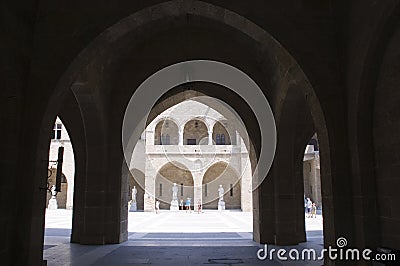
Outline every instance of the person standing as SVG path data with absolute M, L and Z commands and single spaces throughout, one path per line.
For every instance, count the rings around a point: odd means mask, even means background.
M 190 206 L 191 202 L 190 198 L 187 198 L 186 203 L 185 207 L 186 205 L 186 211 L 192 212 L 191 211 L 191 207 Z
M 180 210 L 184 210 L 183 205 L 183 199 L 180 199 L 179 208 Z
M 311 214 L 312 202 L 310 198 L 307 198 L 307 217 L 309 218 Z
M 202 212 L 202 206 L 200 198 L 198 201 L 197 210 L 198 208 L 198 213 Z
M 312 217 L 316 218 L 316 204 L 314 203 L 312 203 L 311 212 L 311 218 L 314 218 Z
M 159 211 L 159 207 L 160 203 L 157 199 L 156 204 L 156 209 L 155 207 L 156 211 L 156 213 L 157 215 Z

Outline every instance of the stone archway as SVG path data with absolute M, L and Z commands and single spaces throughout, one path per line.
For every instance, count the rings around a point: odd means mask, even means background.
M 183 135 L 184 143 L 186 145 L 207 145 L 208 143 L 208 129 L 205 123 L 199 119 L 193 119 L 185 123 Z
M 204 209 L 218 209 L 218 202 L 219 198 L 218 193 L 218 189 L 221 184 L 224 189 L 224 198 L 226 209 L 241 209 L 242 196 L 241 193 L 241 180 L 242 180 L 235 170 L 234 170 L 225 162 L 217 162 L 209 167 L 204 174 L 202 181 L 202 198 Z M 248 196 L 248 200 L 250 200 L 250 193 Z
M 222 124 L 225 122 L 218 121 L 214 124 L 213 131 L 213 142 L 217 145 L 231 145 L 231 138 L 236 138 L 236 136 L 234 136 L 228 132 L 228 129 Z
M 154 144 L 157 145 L 177 145 L 179 141 L 179 130 L 178 126 L 175 122 L 170 119 L 164 119 L 157 123 L 157 124 L 154 131 Z
M 156 176 L 155 183 L 155 198 L 160 201 L 160 209 L 169 209 L 172 198 L 172 188 L 174 183 L 176 183 L 178 187 L 178 199 L 181 199 L 185 202 L 187 198 L 191 198 L 191 204 L 193 207 L 194 193 L 194 182 L 193 177 L 189 169 L 185 166 L 177 162 L 169 162 L 161 167 Z
M 278 81 L 279 85 L 275 84 L 268 84 L 275 89 L 277 86 L 283 90 L 273 96 L 279 100 L 273 105 L 279 118 L 280 103 L 285 100 L 285 87 L 290 80 L 302 79 L 306 80 L 304 74 L 299 67 L 287 53 L 273 38 L 260 28 L 248 21 L 244 18 L 234 13 L 200 1 L 196 1 L 187 6 L 185 5 L 182 9 L 180 1 L 171 1 L 164 10 L 162 7 L 156 18 L 151 18 L 150 21 L 146 20 L 137 20 L 137 16 L 146 18 L 147 13 L 137 13 L 135 18 L 126 19 L 128 23 L 132 19 L 135 21 L 141 21 L 142 25 L 155 22 L 151 20 L 162 20 L 162 18 L 167 18 L 179 16 L 185 17 L 188 14 L 203 17 L 223 24 L 230 28 L 237 30 L 250 39 L 256 46 L 261 45 L 261 50 L 273 58 L 275 63 L 267 62 L 275 66 L 280 65 L 281 73 L 286 73 L 284 77 L 274 77 L 272 80 Z M 96 93 L 90 93 L 91 89 L 100 91 L 104 89 L 99 86 L 90 86 L 90 82 L 86 83 L 80 81 L 82 80 L 86 82 L 84 71 L 81 74 L 80 69 L 84 69 L 92 59 L 92 55 L 98 55 L 97 51 L 107 52 L 106 47 L 110 45 L 110 42 L 120 42 L 127 33 L 133 31 L 137 25 L 120 23 L 119 24 L 124 30 L 111 29 L 101 36 L 86 50 L 76 59 L 64 76 L 59 85 L 62 91 L 64 86 L 68 88 L 74 82 L 73 90 L 81 104 L 88 108 L 84 110 L 85 114 L 82 114 L 93 128 L 88 125 L 84 128 L 90 128 L 91 133 L 101 132 L 105 129 L 100 126 L 104 124 L 100 117 L 91 117 L 98 110 L 103 108 L 95 102 L 92 102 L 100 99 L 91 99 L 86 95 L 99 95 Z M 310 85 L 305 81 L 306 89 L 309 93 L 309 101 L 311 104 L 317 120 L 322 121 L 319 128 L 326 134 L 320 134 L 327 137 L 323 116 L 319 106 L 318 100 L 315 95 Z M 108 232 L 107 237 L 97 238 L 95 237 L 87 239 L 93 239 L 94 243 L 98 239 L 102 239 L 103 243 L 111 243 L 117 241 L 121 241 L 128 234 L 124 233 L 124 228 L 119 227 L 122 223 L 117 223 L 118 225 L 115 232 Z M 86 157 L 90 159 L 89 164 L 93 167 L 96 161 L 106 162 L 108 158 L 96 154 L 96 146 L 92 141 L 88 141 L 90 144 L 90 150 L 88 146 L 88 152 L 89 156 Z M 160 66 L 164 66 L 169 64 L 160 63 L 159 65 L 154 66 L 143 66 L 137 78 L 142 80 L 143 76 L 146 77 L 149 73 L 153 73 Z M 113 195 L 113 202 L 126 202 L 120 199 L 126 191 L 124 190 L 118 195 Z M 97 71 L 98 66 L 100 70 L 102 64 L 101 59 L 97 58 L 95 63 L 91 66 L 95 66 L 92 73 Z M 255 223 L 255 229 L 257 235 L 260 235 L 261 221 Z M 114 208 L 110 214 L 104 217 L 115 217 L 115 215 L 123 217 L 123 213 L 114 213 Z M 260 139 L 254 138 L 255 143 L 254 148 L 260 149 Z M 106 184 L 113 183 L 106 179 L 107 173 L 102 178 L 102 183 Z M 259 205 L 260 209 L 255 209 L 255 217 L 259 217 L 259 213 L 263 210 Z M 120 102 L 119 96 L 124 95 L 116 93 L 115 95 L 120 95 L 109 101 L 111 102 L 114 100 Z M 112 143 L 113 147 L 121 144 L 115 139 Z M 268 81 L 258 80 L 265 85 L 265 92 L 266 90 Z M 226 12 L 230 18 L 228 22 L 224 20 Z M 216 12 L 205 12 L 204 6 L 208 10 L 216 10 Z M 114 173 L 114 171 L 104 169 L 100 169 L 105 172 Z M 327 157 L 324 158 L 329 159 L 329 149 L 327 149 Z M 329 146 L 328 139 L 323 145 Z M 106 202 L 106 198 L 102 195 L 103 198 L 101 202 Z M 118 187 L 118 184 L 113 184 L 112 188 Z M 270 55 L 280 55 L 283 57 L 275 57 Z M 119 125 L 119 121 L 115 121 L 114 125 Z M 104 136 L 99 136 L 98 139 L 105 139 Z M 214 14 L 222 14 L 222 17 L 220 17 Z M 169 63 L 177 61 L 176 57 L 174 61 L 168 61 Z M 93 184 L 93 179 L 90 179 L 90 184 Z M 121 172 L 126 171 L 123 166 Z M 122 184 L 126 181 L 123 177 Z M 240 66 L 240 60 L 236 62 Z M 256 193 L 262 193 L 261 189 Z M 211 59 L 216 56 L 210 55 Z M 173 13 L 177 10 L 179 14 Z M 117 136 L 120 132 L 113 134 Z M 262 241 L 257 237 L 255 238 L 259 241 Z M 113 111 L 117 113 L 121 110 Z M 259 150 L 254 152 L 259 154 Z M 45 117 L 44 124 L 47 122 Z M 252 72 L 250 68 L 248 73 Z M 116 106 L 111 103 L 110 106 Z M 169 5 L 173 6 L 172 10 Z M 231 63 L 235 66 L 235 62 Z M 149 68 L 153 71 L 149 72 Z M 329 184 L 329 179 L 326 183 Z M 90 70 L 86 69 L 88 73 Z M 80 85 L 85 84 L 84 87 Z M 332 199 L 328 197 L 327 200 Z M 98 221 L 100 223 L 105 221 Z M 173 10 L 171 15 L 170 11 Z M 224 97 L 219 95 L 220 98 Z M 246 66 L 244 69 L 248 69 Z M 120 162 L 120 165 L 124 163 Z M 123 174 L 122 176 L 127 176 Z

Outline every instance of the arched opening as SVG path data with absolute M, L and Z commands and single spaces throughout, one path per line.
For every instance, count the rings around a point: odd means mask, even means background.
M 241 195 L 241 184 L 242 180 L 235 170 L 231 167 L 225 162 L 217 162 L 208 168 L 205 173 L 202 180 L 203 201 L 204 209 L 218 209 L 218 203 L 220 198 L 219 193 L 220 186 L 224 191 L 223 199 L 225 202 L 225 209 L 234 209 L 238 210 L 242 209 L 241 203 L 242 201 L 242 197 L 246 196 L 246 199 L 243 201 L 250 203 L 251 201 L 251 193 L 248 192 L 247 195 Z M 243 184 L 248 186 L 251 184 Z
M 305 216 L 306 236 L 307 240 L 319 244 L 323 244 L 323 211 L 321 187 L 321 173 L 318 137 L 316 133 L 315 133 L 307 144 L 304 151 L 303 164 L 303 172 L 302 172 L 304 188 L 304 210 Z
M 128 204 L 129 202 L 128 208 L 130 212 L 135 211 L 143 211 L 144 209 L 144 196 L 145 192 L 144 189 L 141 184 L 144 184 L 145 176 L 145 174 L 140 170 L 135 168 L 130 170 L 128 190 Z M 133 203 L 136 203 L 136 209 L 131 208 Z
M 165 209 L 169 210 L 171 206 L 171 202 L 174 184 L 178 187 L 178 191 L 177 195 L 179 200 L 185 201 L 189 198 L 191 207 L 193 210 L 194 202 L 194 181 L 191 172 L 187 167 L 180 163 L 174 162 L 170 162 L 161 167 L 156 176 L 155 183 L 155 200 L 158 200 L 160 203 L 160 209 Z
M 154 144 L 157 145 L 177 145 L 179 140 L 179 131 L 178 127 L 175 122 L 169 119 L 165 119 L 159 122 L 158 122 L 155 128 L 154 137 Z
M 49 147 L 48 172 L 48 177 L 45 185 L 42 189 L 46 189 L 46 205 L 45 228 L 44 249 L 49 248 L 56 244 L 68 242 L 71 234 L 72 224 L 72 217 L 74 198 L 75 168 L 75 161 L 74 150 L 68 130 L 60 117 L 57 117 L 54 123 L 54 127 L 50 133 L 51 138 Z M 56 181 L 57 171 L 60 166 L 61 168 L 61 182 L 60 191 L 56 192 Z M 62 155 L 63 156 L 59 157 L 59 150 L 62 146 L 63 150 Z M 62 162 L 59 161 L 60 158 Z
M 186 145 L 207 145 L 208 143 L 208 129 L 205 123 L 202 121 L 198 119 L 193 119 L 185 123 L 183 137 L 185 146 Z
M 215 144 L 216 145 L 231 145 L 231 134 L 227 131 L 228 124 L 226 121 L 221 123 L 220 121 L 217 121 L 214 126 L 213 129 L 213 141 Z M 232 136 L 232 138 L 235 138 L 237 136 Z
M 315 203 L 317 210 L 322 210 L 322 200 L 321 189 L 320 172 L 320 168 L 319 153 L 317 136 L 315 133 L 313 137 L 307 145 L 304 154 L 303 170 L 304 186 L 304 192 L 305 198 L 310 198 L 313 204 Z
M 87 234 L 90 223 L 83 224 L 82 228 L 87 229 L 82 231 L 84 232 L 86 238 L 82 238 L 81 243 L 115 243 L 119 241 L 123 241 L 127 239 L 127 235 L 124 229 L 124 221 L 120 222 L 119 220 L 124 220 L 124 210 L 126 206 L 121 206 L 121 214 L 119 211 L 115 211 L 116 208 L 109 208 L 108 201 L 109 197 L 112 197 L 113 207 L 115 204 L 115 202 L 126 202 L 127 192 L 127 186 L 122 185 L 115 181 L 110 181 L 110 179 L 105 178 L 106 175 L 111 176 L 116 171 L 111 170 L 105 171 L 104 177 L 100 180 L 100 187 L 108 188 L 104 194 L 99 194 L 102 199 L 98 201 L 103 205 L 96 207 L 103 207 L 106 211 L 106 215 L 104 215 L 99 219 L 94 222 L 94 218 L 90 218 L 88 214 L 86 218 L 84 211 L 82 217 L 89 219 L 92 223 L 97 225 L 97 222 L 102 229 L 104 229 L 102 225 L 110 223 L 117 224 L 116 229 L 110 229 L 109 231 L 105 230 L 96 232 L 95 236 L 87 237 Z M 224 58 L 229 58 L 230 54 L 226 55 L 217 56 L 213 54 L 208 55 L 207 53 L 203 54 L 196 51 L 192 53 L 190 50 L 188 57 L 185 53 L 185 56 L 179 56 L 171 59 L 167 53 L 165 52 L 166 58 L 155 56 L 149 58 L 149 62 L 143 66 L 137 74 L 136 80 L 132 80 L 132 83 L 126 82 L 131 87 L 135 87 L 134 85 L 140 84 L 138 80 L 141 82 L 142 80 L 150 75 L 156 70 L 160 69 L 165 66 L 171 64 L 171 62 L 175 62 L 179 61 L 186 60 L 193 58 L 197 58 L 201 55 L 203 55 L 202 58 L 211 58 L 214 60 L 219 60 L 225 62 Z M 267 95 L 272 97 L 269 99 L 275 99 L 270 95 L 268 95 L 268 85 L 271 85 L 272 90 L 276 89 L 275 84 L 271 81 L 272 84 L 270 84 L 264 80 L 265 76 L 268 76 L 264 73 L 257 73 L 257 70 L 255 70 L 244 63 L 241 66 L 242 62 L 239 57 L 239 60 L 231 60 L 233 61 L 226 60 L 233 65 L 237 64 L 238 67 L 247 71 L 252 74 L 256 80 L 262 84 L 263 95 Z M 259 156 L 261 147 L 263 147 L 266 145 L 261 145 L 262 139 L 256 136 L 260 130 L 257 130 L 257 123 L 254 123 L 254 113 L 252 118 L 251 111 L 250 115 L 244 114 L 240 114 L 251 122 L 246 121 L 246 125 L 253 136 L 252 140 L 254 145 L 254 150 L 249 152 L 255 154 L 256 157 Z M 86 102 L 83 100 L 91 101 L 83 97 L 91 94 L 87 92 L 94 88 L 101 92 L 104 88 L 93 86 L 88 86 L 94 81 L 89 81 L 87 84 L 86 81 L 81 83 L 86 85 L 80 87 L 81 82 L 76 82 L 73 87 L 74 92 L 77 94 L 77 98 L 83 102 Z M 95 120 L 97 119 L 90 116 L 96 113 L 92 110 L 88 111 L 88 109 L 82 108 L 83 116 L 87 115 L 86 120 L 88 124 L 86 128 L 87 130 L 91 129 L 92 132 L 99 128 L 102 129 L 106 129 L 107 127 L 102 128 L 101 126 L 105 126 L 100 122 L 104 121 L 101 119 Z M 222 93 L 216 91 L 214 92 L 208 92 L 207 96 L 208 95 L 214 96 L 220 99 L 228 99 L 227 102 L 230 103 L 232 108 L 238 111 L 242 111 L 247 108 L 245 104 L 236 102 L 228 97 Z M 126 95 L 128 94 L 130 95 L 133 93 L 131 88 L 130 90 L 123 86 L 117 86 L 121 93 L 117 93 L 113 94 L 113 98 L 107 103 L 116 103 L 114 104 L 109 104 L 109 106 L 117 106 L 117 103 L 121 102 L 121 98 L 121 97 L 125 97 L 122 101 L 127 101 Z M 265 226 L 265 217 L 261 218 L 260 219 L 263 208 L 260 206 L 256 206 L 255 211 L 255 215 L 257 216 L 256 220 L 258 220 L 254 227 L 257 232 L 261 237 L 260 230 L 267 230 Z M 95 155 L 96 151 L 98 151 L 95 144 L 89 140 L 86 142 L 89 143 L 86 148 L 90 149 L 89 155 L 87 157 L 90 162 L 87 168 L 93 170 L 94 166 L 96 159 L 98 159 Z M 283 50 L 285 57 L 287 57 L 291 60 L 281 60 L 284 62 L 290 61 L 289 66 L 285 65 L 281 65 L 284 72 L 290 68 L 294 71 L 288 71 L 285 73 L 289 73 L 287 77 L 289 79 L 291 79 L 291 73 L 296 72 L 294 73 L 304 75 L 299 71 L 298 67 L 292 59 L 288 56 L 284 50 Z M 111 154 L 118 154 L 117 152 L 121 153 L 117 146 L 118 144 L 120 147 L 120 142 L 116 141 L 110 141 L 109 143 L 105 141 L 104 146 L 110 147 L 109 149 L 105 149 L 102 153 L 109 152 L 110 150 L 115 153 Z M 198 79 L 197 76 L 189 76 L 190 72 L 187 76 L 183 76 L 182 80 L 179 80 L 179 84 L 185 82 L 185 80 L 190 82 L 195 81 L 201 81 L 201 79 Z M 262 198 L 264 191 L 262 187 L 255 193 L 260 195 L 260 200 L 254 201 L 264 205 L 263 201 L 266 198 Z M 82 77 L 74 74 L 68 73 L 72 76 L 67 78 L 75 81 L 79 81 Z M 95 182 L 93 182 L 93 178 L 89 178 L 88 187 L 96 187 Z M 157 89 L 159 88 L 155 88 L 154 91 L 156 91 L 157 97 L 148 97 L 150 98 L 155 99 L 164 92 Z M 122 73 L 120 77 L 122 77 L 120 81 L 119 85 L 123 84 L 126 80 L 126 76 L 123 75 L 127 73 Z M 272 40 L 266 33 L 262 31 L 259 36 L 264 36 L 267 40 Z M 85 59 L 85 52 L 78 61 L 73 64 L 76 68 L 76 65 L 81 66 L 79 61 L 83 58 Z M 108 156 L 103 156 L 98 165 L 102 166 L 102 165 L 106 160 Z M 282 80 L 280 76 L 273 80 L 281 82 L 285 85 L 286 80 Z M 133 136 L 132 138 L 136 140 L 138 136 L 134 134 L 130 134 L 135 130 L 133 129 L 129 133 L 129 137 Z M 275 92 L 273 92 L 277 94 L 272 96 L 279 95 L 275 98 L 284 99 L 284 97 L 279 97 L 285 94 L 283 91 L 282 94 Z M 120 126 L 120 121 L 115 122 L 110 119 L 110 124 Z M 121 132 L 117 132 L 115 133 L 110 133 L 109 136 L 115 137 L 117 134 L 119 138 Z M 274 103 L 274 107 L 279 114 L 279 103 Z M 173 87 L 170 83 L 165 85 L 165 91 Z M 115 110 L 113 108 L 113 114 L 115 113 L 120 114 L 122 108 Z M 141 112 L 142 108 L 137 108 L 139 111 L 138 117 L 139 116 L 141 120 L 143 117 Z M 233 84 L 229 84 L 227 83 L 222 83 L 222 85 L 229 88 Z M 118 191 L 119 188 L 122 188 L 120 194 L 116 195 L 113 191 Z M 150 61 L 154 58 L 161 61 L 156 63 Z M 273 48 L 278 49 L 274 39 L 272 42 L 274 46 Z M 126 72 L 131 74 L 132 69 L 126 68 Z M 311 102 L 316 97 L 311 92 Z M 90 203 L 88 200 L 88 203 L 84 202 L 89 206 L 85 209 L 85 213 L 89 208 Z M 267 242 L 262 239 L 255 237 L 257 241 Z M 95 171 L 88 171 L 89 175 L 94 175 L 91 173 L 98 173 Z M 281 62 L 279 57 L 274 57 L 277 62 Z M 189 12 L 199 12 L 196 10 L 204 10 L 200 9 L 193 8 L 194 11 Z M 110 164 L 116 165 L 117 163 L 113 161 L 110 161 Z M 134 121 L 135 126 L 140 124 L 138 121 Z M 116 40 L 120 38 L 115 35 L 115 39 L 111 38 L 111 39 Z M 270 48 L 265 47 L 266 48 L 261 50 L 266 51 Z M 105 95 L 111 95 L 111 93 L 107 92 L 106 91 Z M 246 22 L 242 25 L 252 25 Z M 141 105 L 136 105 L 136 107 L 139 106 L 143 107 L 143 109 L 147 109 Z M 261 222 L 264 218 L 264 222 L 261 227 Z M 139 134 L 144 131 L 142 127 Z M 277 51 L 281 51 L 283 48 L 279 48 Z M 118 217 L 119 221 L 116 221 L 115 217 Z M 144 51 L 148 47 L 143 47 Z M 102 82 L 96 83 L 95 81 L 96 85 L 100 84 Z M 124 184 L 123 177 L 121 183 Z M 98 71 L 95 69 L 93 69 L 93 72 Z M 236 80 L 231 82 L 234 83 L 238 81 Z M 143 54 L 147 54 L 146 50 Z M 82 64 L 86 66 L 86 62 Z M 61 82 L 61 86 L 63 86 L 63 82 Z M 99 107 L 95 103 L 95 107 Z M 99 169 L 99 173 L 100 171 L 105 169 Z M 101 133 L 101 130 L 96 131 Z M 246 38 L 251 35 L 250 33 Z M 255 40 L 251 40 L 252 43 Z M 93 47 L 97 47 L 95 44 Z M 190 47 L 189 45 L 184 47 Z M 119 60 L 115 60 L 116 63 Z M 105 125 L 109 125 L 106 122 Z M 127 143 L 123 143 L 124 146 Z M 101 61 L 99 64 L 102 65 Z M 178 7 L 179 12 L 181 12 Z M 156 51 L 158 49 L 153 49 Z M 218 50 L 217 48 L 213 50 Z M 266 64 L 268 62 L 263 62 Z M 176 85 L 174 80 L 174 85 Z M 93 118 L 92 120 L 88 118 Z M 268 241 L 269 243 L 273 241 Z M 186 15 L 185 10 L 184 14 Z M 223 43 L 226 45 L 226 42 Z M 142 111 L 146 112 L 147 110 Z M 121 171 L 124 173 L 124 170 Z M 68 86 L 70 85 L 68 82 Z M 93 110 L 97 110 L 96 108 Z M 88 112 L 88 114 L 84 112 Z M 110 144 L 110 146 L 106 145 Z M 268 165 L 269 169 L 268 163 L 265 164 Z M 123 91 L 126 90 L 126 92 Z M 107 104 L 104 105 L 107 106 Z M 124 33 L 119 33 L 122 34 Z M 163 42 L 158 42 L 161 43 Z M 235 53 L 238 54 L 240 53 Z M 135 68 L 138 69 L 140 68 Z M 72 78 L 77 78 L 75 79 Z M 85 107 L 87 106 L 82 106 Z M 108 112 L 103 112 L 106 113 Z M 107 167 L 102 167 L 105 168 Z

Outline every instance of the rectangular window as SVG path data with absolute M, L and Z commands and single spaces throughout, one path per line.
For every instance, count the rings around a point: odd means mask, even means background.
M 221 145 L 225 145 L 226 144 L 225 139 L 225 135 L 223 134 L 221 134 L 221 142 L 220 140 Z
M 196 139 L 187 139 L 187 145 L 196 145 Z
M 55 139 L 60 140 L 61 138 L 62 124 L 55 124 L 53 130 L 52 140 L 53 139 Z
M 57 130 L 56 140 L 57 138 L 58 140 L 61 139 L 61 130 Z
M 181 195 L 183 198 L 183 183 L 181 183 Z
M 230 196 L 233 196 L 233 184 L 230 184 Z
M 167 133 L 166 135 L 162 134 L 160 137 L 160 145 L 170 145 L 170 137 Z
M 160 183 L 159 186 L 159 196 L 162 196 L 162 183 Z

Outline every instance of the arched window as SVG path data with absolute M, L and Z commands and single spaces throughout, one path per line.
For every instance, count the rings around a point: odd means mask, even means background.
M 230 136 L 228 132 L 226 127 L 223 125 L 227 123 L 224 123 L 224 124 L 219 121 L 217 122 L 216 122 L 213 128 L 213 139 L 215 143 L 215 145 L 229 145 L 233 144 L 231 142 Z
M 155 128 L 154 139 L 154 145 L 178 145 L 178 140 L 179 136 L 178 131 L 178 126 L 171 120 L 166 119 L 159 122 L 158 123 Z
M 185 123 L 183 135 L 184 143 L 184 144 L 189 145 L 207 145 L 208 141 L 208 129 L 206 125 L 203 121 L 197 119 L 193 119 Z

